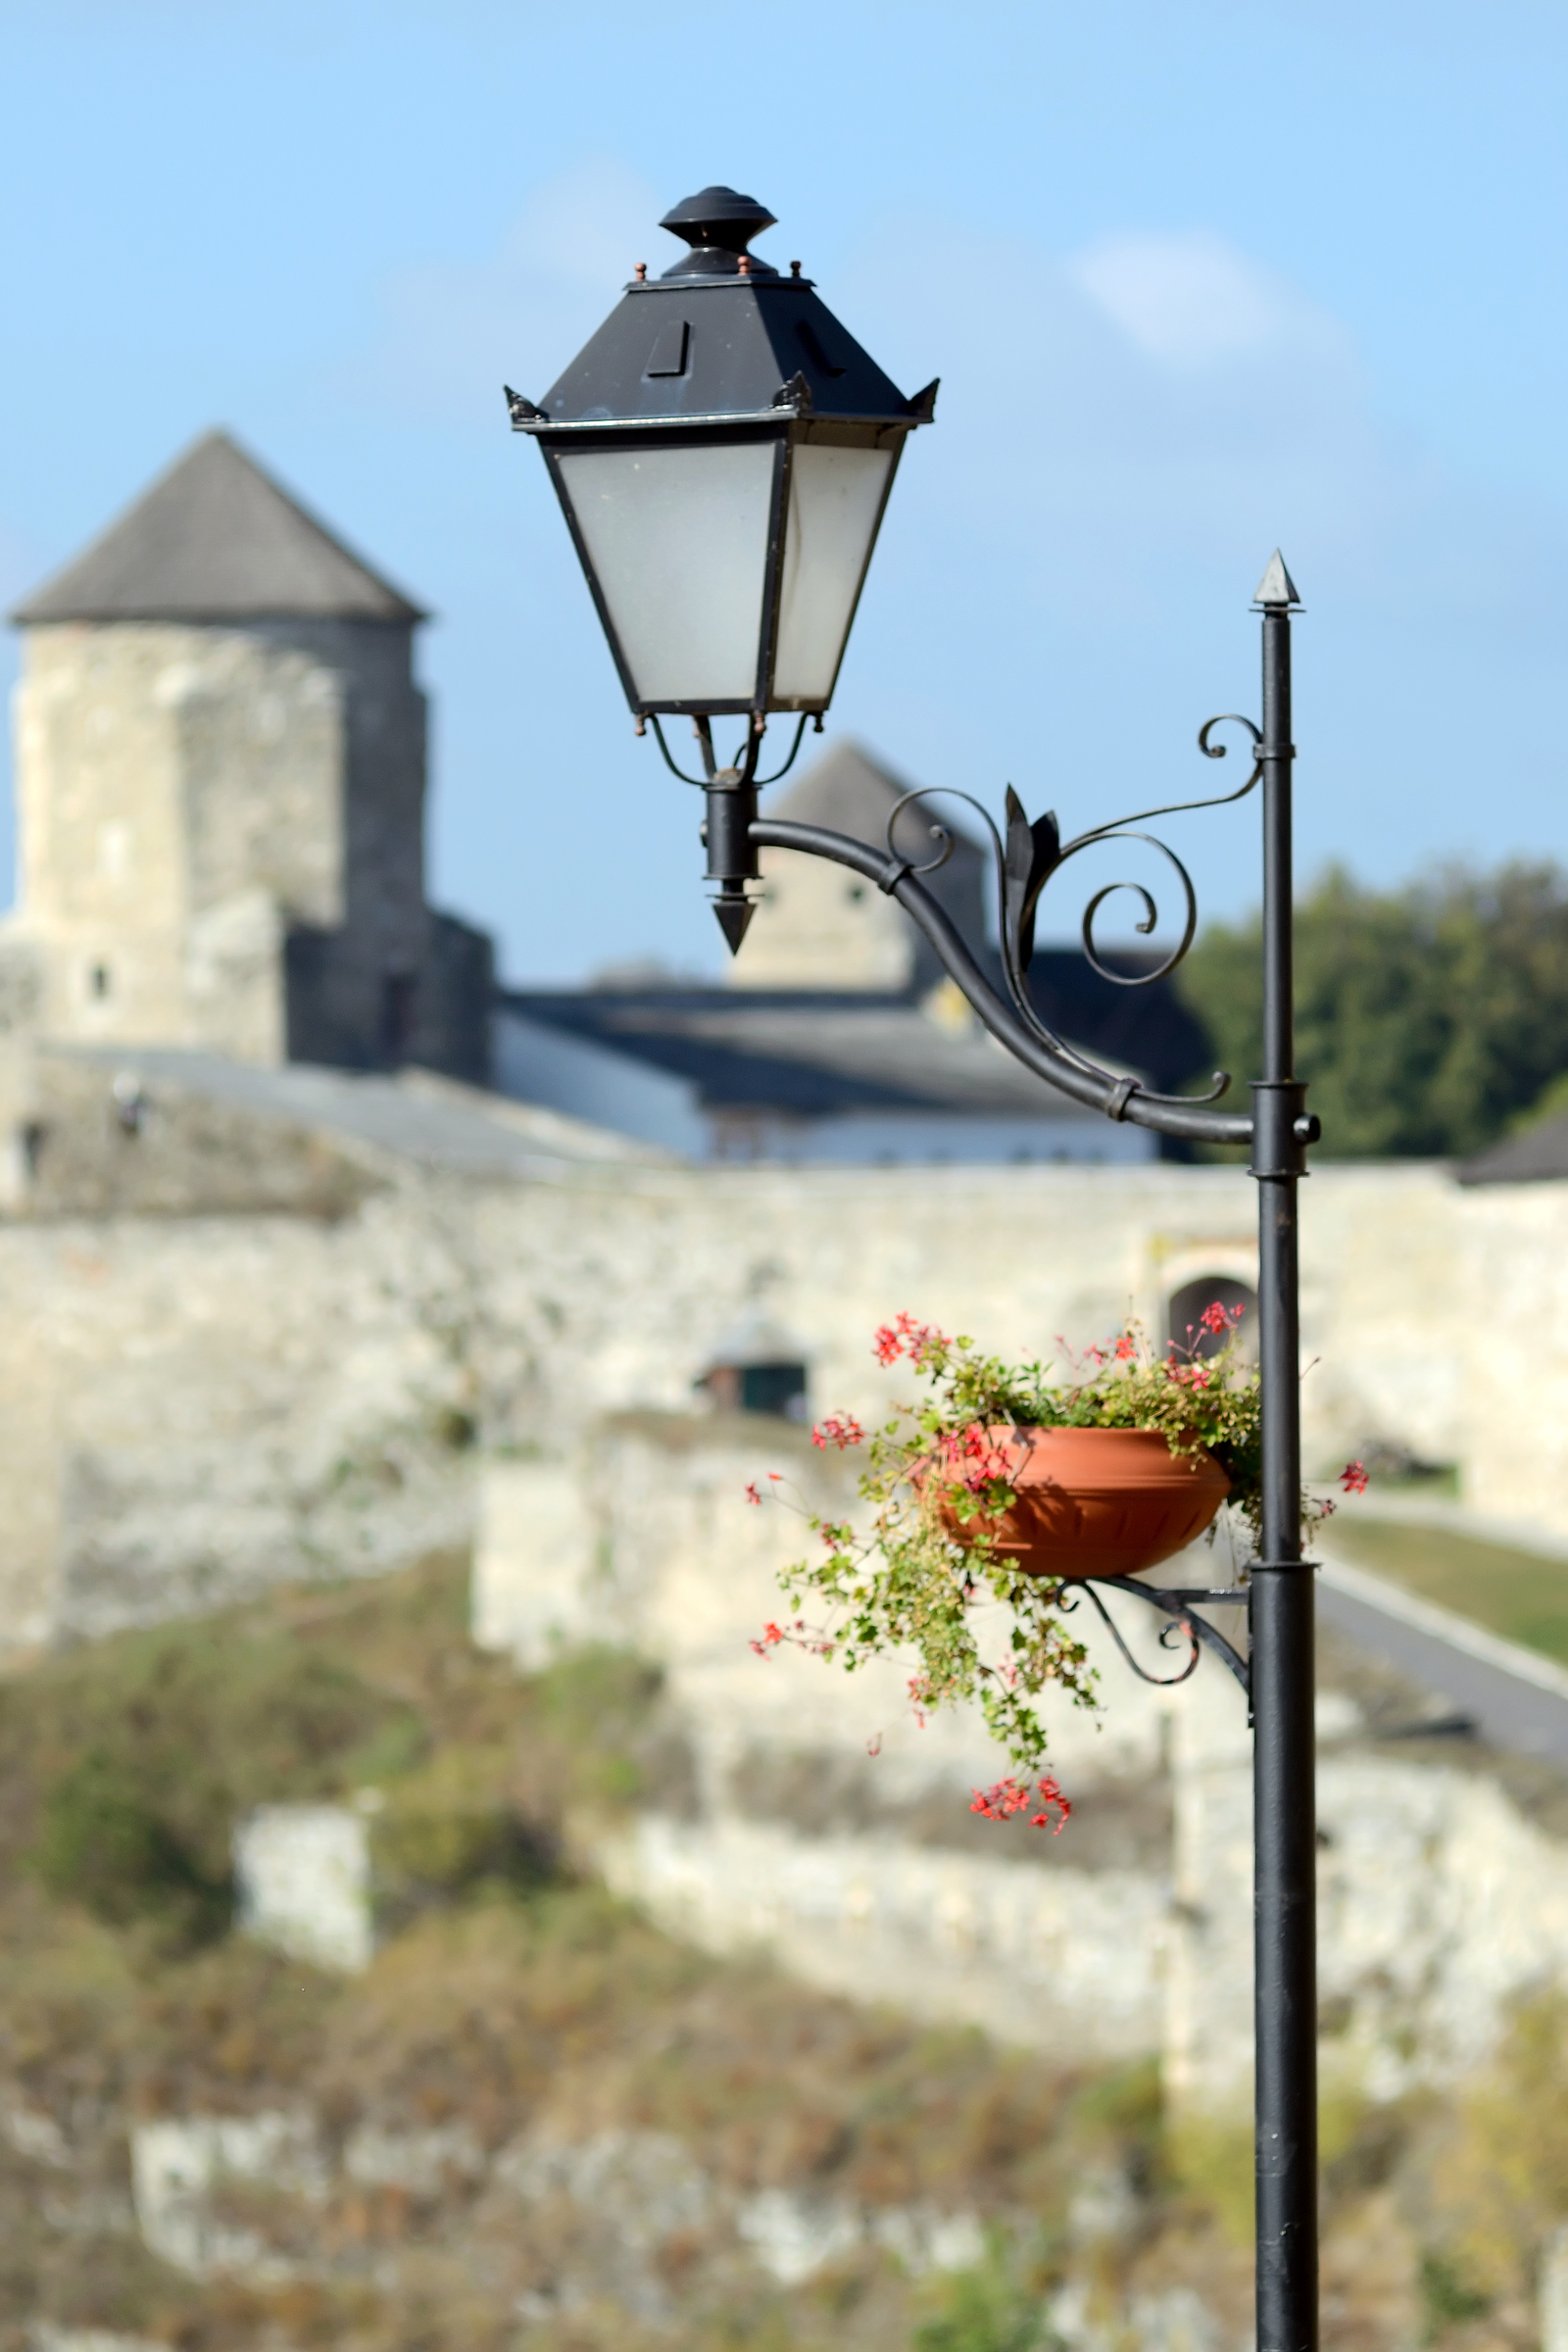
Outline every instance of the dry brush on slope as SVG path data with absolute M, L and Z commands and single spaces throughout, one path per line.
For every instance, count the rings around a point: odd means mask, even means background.
M 572 2352 L 661 2344 L 1021 2352 L 1057 2334 L 1107 2346 L 1198 2328 L 1218 2345 L 1247 2333 L 1247 2148 L 1163 2130 L 1155 2071 L 1085 2072 L 1071 2050 L 1031 2058 L 793 1985 L 762 1956 L 723 1962 L 689 1951 L 606 1896 L 579 1863 L 592 1824 L 644 1798 L 678 1807 L 690 1769 L 649 1668 L 600 1652 L 524 1682 L 466 1642 L 463 1563 L 448 1559 L 395 1580 L 291 1593 L 226 1616 L 83 1646 L 0 1689 L 0 2342 L 21 2347 L 29 2327 L 103 2328 L 198 2352 L 444 2352 L 508 2345 Z M 1518 2097 L 1518 2057 L 1489 2105 L 1331 2116 L 1327 2282 L 1338 2341 L 1384 2352 L 1412 2338 L 1523 2345 L 1532 2251 L 1564 2197 L 1556 2139 L 1501 2163 L 1497 2101 Z M 372 1817 L 382 1948 L 363 1976 L 331 1978 L 236 1935 L 229 1918 L 228 1826 L 254 1803 L 349 1797 L 374 1787 L 382 1802 Z

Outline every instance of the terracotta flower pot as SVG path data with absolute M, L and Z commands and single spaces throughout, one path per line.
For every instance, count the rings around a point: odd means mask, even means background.
M 994 1537 L 997 1553 L 1027 1574 L 1066 1580 L 1091 1576 L 1128 1576 L 1159 1564 L 1205 1533 L 1230 1490 L 1228 1475 L 1207 1449 L 1175 1455 L 1162 1433 L 1118 1429 L 1002 1426 L 986 1430 L 987 1442 L 1007 1460 L 1018 1502 L 994 1519 L 974 1518 L 964 1522 L 945 1506 L 944 1521 L 958 1541 L 984 1533 Z

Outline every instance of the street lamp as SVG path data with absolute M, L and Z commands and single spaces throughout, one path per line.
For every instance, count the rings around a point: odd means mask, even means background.
M 945 827 L 932 824 L 933 858 L 917 864 L 895 845 L 897 817 L 928 795 L 908 794 L 889 818 L 886 847 L 758 812 L 759 754 L 770 712 L 799 713 L 789 766 L 808 720 L 827 709 L 905 438 L 933 416 L 936 385 L 906 401 L 792 266 L 787 279 L 746 250 L 773 219 L 752 199 L 715 186 L 676 207 L 662 221 L 692 250 L 652 283 L 642 266 L 619 306 L 538 406 L 507 389 L 513 426 L 539 439 L 639 727 L 650 721 L 670 767 L 661 713 L 692 716 L 702 756 L 709 877 L 718 884 L 714 908 L 733 953 L 747 929 L 761 848 L 784 848 L 834 861 L 870 880 L 906 909 L 993 1037 L 1039 1077 L 1087 1106 L 1169 1136 L 1249 1147 L 1259 1199 L 1259 1357 L 1262 1392 L 1262 1536 L 1245 1587 L 1250 1636 L 1244 1658 L 1200 1611 L 1238 1593 L 1119 1583 L 1188 1638 L 1190 1674 L 1206 1646 L 1247 1689 L 1254 1737 L 1254 1975 L 1257 2352 L 1313 2352 L 1317 2342 L 1317 2174 L 1313 1691 L 1314 1590 L 1301 1550 L 1297 1191 L 1319 1129 L 1294 1066 L 1291 620 L 1298 594 L 1277 552 L 1253 599 L 1262 626 L 1261 725 L 1233 713 L 1204 723 L 1197 741 L 1207 759 L 1227 756 L 1214 730 L 1234 724 L 1250 739 L 1251 773 L 1233 792 L 1139 811 L 1063 841 L 1054 813 L 1030 821 L 1009 788 L 1003 830 L 973 802 L 994 845 L 1000 901 L 1002 990 L 922 881 L 952 847 Z M 1156 927 L 1154 900 L 1141 885 L 1099 889 L 1081 917 L 1084 952 L 1105 978 L 1132 987 L 1160 979 L 1184 956 L 1197 925 L 1196 893 L 1182 861 L 1142 826 L 1164 813 L 1240 802 L 1261 785 L 1263 1064 L 1247 1112 L 1216 1109 L 1228 1076 L 1198 1098 L 1164 1097 L 1096 1064 L 1042 1021 L 1027 987 L 1038 903 L 1047 884 L 1079 852 L 1116 839 L 1147 842 L 1169 861 L 1182 897 L 1178 945 L 1152 970 L 1127 976 L 1101 960 L 1094 921 L 1115 888 L 1134 887 L 1146 935 Z M 744 715 L 746 736 L 733 765 L 717 764 L 710 721 Z
M 690 249 L 658 279 L 640 265 L 619 305 L 537 406 L 507 388 L 513 426 L 538 439 L 638 726 L 664 713 L 695 717 L 708 768 L 716 775 L 709 721 L 717 714 L 750 719 L 737 780 L 748 803 L 767 713 L 800 713 L 795 740 L 827 710 L 906 437 L 933 416 L 937 383 L 908 401 L 823 304 L 796 262 L 787 277 L 747 248 L 774 220 L 755 199 L 715 185 L 674 207 L 661 222 Z M 751 898 L 720 877 L 717 912 L 733 951 L 751 918 Z M 756 808 L 734 808 L 732 796 L 718 815 L 716 849 Z

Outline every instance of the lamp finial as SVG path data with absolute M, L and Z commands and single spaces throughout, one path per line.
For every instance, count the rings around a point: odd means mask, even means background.
M 684 241 L 693 251 L 662 275 L 668 278 L 720 275 L 778 275 L 769 264 L 747 253 L 750 240 L 774 223 L 776 218 L 754 198 L 724 185 L 711 185 L 671 208 L 659 224 Z
M 1280 551 L 1275 549 L 1252 600 L 1254 607 L 1286 609 L 1298 606 L 1300 602 Z

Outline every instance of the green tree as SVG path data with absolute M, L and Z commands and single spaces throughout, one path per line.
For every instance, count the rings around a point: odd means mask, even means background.
M 1487 876 L 1449 867 L 1395 893 L 1362 889 L 1342 867 L 1331 867 L 1298 902 L 1297 913 L 1298 1062 L 1324 1129 L 1324 1150 L 1333 1156 L 1463 1154 L 1480 1150 L 1524 1115 L 1568 1068 L 1568 876 L 1549 863 L 1513 862 Z M 1212 1038 L 1217 1065 L 1229 1069 L 1240 1087 L 1259 1069 L 1261 1049 L 1260 924 L 1256 916 L 1242 926 L 1209 925 L 1181 968 L 1181 991 Z

